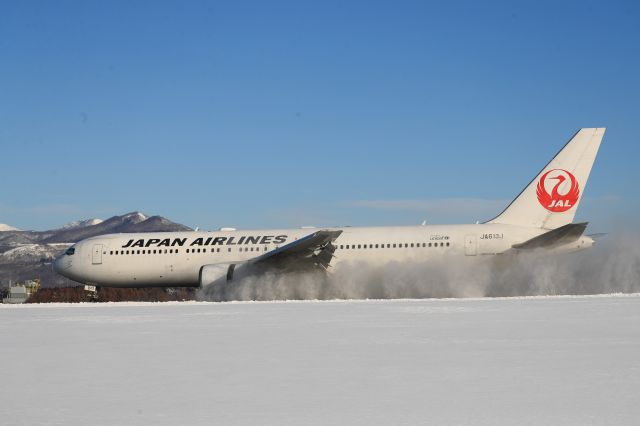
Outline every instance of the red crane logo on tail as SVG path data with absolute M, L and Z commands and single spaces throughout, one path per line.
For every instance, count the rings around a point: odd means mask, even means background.
M 536 192 L 539 202 L 543 207 L 552 212 L 563 212 L 568 210 L 574 206 L 578 200 L 580 192 L 579 185 L 574 175 L 566 170 L 562 169 L 552 169 L 542 175 L 538 183 Z M 565 189 L 567 185 L 563 185 L 568 178 L 570 182 L 570 186 L 568 190 Z M 559 191 L 562 186 L 565 191 L 562 195 Z M 551 193 L 548 192 L 547 187 L 552 187 Z

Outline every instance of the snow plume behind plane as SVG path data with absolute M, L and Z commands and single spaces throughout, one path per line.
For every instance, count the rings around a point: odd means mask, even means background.
M 404 263 L 394 262 L 378 267 L 360 263 L 340 264 L 326 276 L 321 273 L 293 273 L 281 275 L 269 274 L 257 277 L 249 277 L 236 282 L 217 284 L 206 287 L 198 292 L 198 299 L 214 301 L 249 300 L 297 300 L 439 298 L 496 297 L 550 295 L 574 295 L 640 292 L 640 235 L 604 236 L 593 250 L 559 255 L 542 252 L 534 252 L 515 256 L 479 257 L 469 257 L 457 262 L 433 261 L 414 263 Z

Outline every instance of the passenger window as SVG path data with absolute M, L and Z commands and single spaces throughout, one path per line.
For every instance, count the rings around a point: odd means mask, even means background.
M 228 248 L 228 252 L 231 252 L 231 248 Z
M 414 246 L 413 242 L 412 244 L 411 242 L 410 247 L 413 248 Z
M 449 241 L 448 243 L 447 241 L 446 246 L 449 247 L 450 245 Z
M 110 251 L 110 255 L 113 255 L 113 251 Z
M 440 244 L 440 247 L 443 247 L 444 245 L 444 244 L 442 241 Z

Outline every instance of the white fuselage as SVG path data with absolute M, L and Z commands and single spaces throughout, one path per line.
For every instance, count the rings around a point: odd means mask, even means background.
M 56 271 L 69 278 L 82 283 L 109 286 L 198 286 L 200 269 L 205 265 L 220 264 L 240 264 L 309 235 L 317 229 L 298 229 L 222 231 L 216 232 L 173 232 L 126 234 L 111 234 L 87 239 L 74 245 L 71 255 L 67 254 L 58 258 L 54 265 Z M 330 265 L 357 260 L 377 264 L 382 264 L 393 261 L 408 261 L 417 262 L 438 257 L 449 257 L 453 261 L 470 256 L 501 254 L 512 249 L 512 245 L 526 241 L 547 231 L 542 229 L 498 224 L 477 224 L 473 225 L 412 226 L 396 227 L 355 227 L 331 228 L 343 232 L 333 243 L 336 249 Z M 564 250 L 577 250 L 591 245 L 592 241 L 589 237 L 581 237 Z

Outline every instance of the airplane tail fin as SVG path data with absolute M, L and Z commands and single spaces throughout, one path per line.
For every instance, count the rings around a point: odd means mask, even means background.
M 605 128 L 584 128 L 579 130 L 563 148 L 507 207 L 501 214 L 486 223 L 507 224 L 548 229 L 555 229 L 568 224 L 572 222 L 584 192 L 589 175 L 605 131 Z

